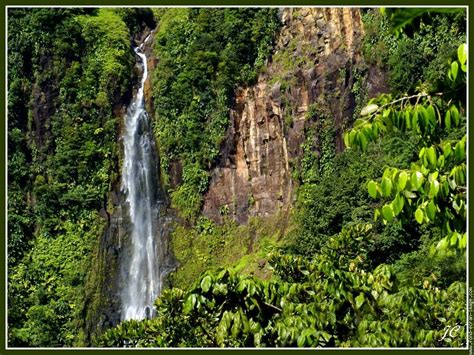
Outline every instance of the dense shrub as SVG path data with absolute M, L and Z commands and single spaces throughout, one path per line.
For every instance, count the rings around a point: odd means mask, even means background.
M 258 74 L 270 52 L 278 25 L 277 9 L 256 8 L 228 9 L 199 9 L 164 9 L 156 11 L 158 26 L 155 44 L 155 53 L 159 60 L 153 80 L 154 100 L 156 119 L 155 132 L 159 146 L 162 171 L 165 184 L 169 183 L 168 173 L 171 162 L 180 161 L 184 166 L 185 173 L 191 169 L 200 176 L 205 176 L 211 165 L 215 163 L 225 131 L 229 123 L 229 111 L 235 86 L 254 84 Z M 200 210 L 203 191 L 208 187 L 205 179 L 184 179 L 171 195 L 173 205 L 178 208 L 184 218 L 193 219 Z

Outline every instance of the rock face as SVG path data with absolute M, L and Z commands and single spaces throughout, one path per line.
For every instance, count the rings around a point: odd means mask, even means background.
M 321 108 L 332 118 L 336 132 L 335 145 L 338 152 L 344 149 L 342 136 L 344 123 L 351 119 L 356 104 L 352 88 L 355 80 L 354 74 L 361 66 L 360 44 L 363 33 L 360 10 L 355 8 L 295 8 L 281 10 L 282 27 L 271 59 L 255 86 L 237 89 L 235 102 L 230 115 L 231 123 L 221 150 L 221 159 L 211 173 L 211 185 L 205 197 L 203 214 L 216 221 L 221 221 L 223 212 L 241 223 L 245 223 L 250 216 L 264 216 L 289 208 L 294 197 L 294 183 L 290 166 L 301 154 L 301 145 L 305 140 L 305 131 L 309 123 L 305 117 L 311 106 Z

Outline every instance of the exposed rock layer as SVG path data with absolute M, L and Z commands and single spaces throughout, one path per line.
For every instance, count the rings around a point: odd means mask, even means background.
M 311 104 L 325 111 L 333 119 L 336 130 L 336 148 L 338 152 L 343 150 L 342 132 L 344 124 L 351 118 L 355 105 L 352 89 L 355 68 L 361 65 L 360 44 L 363 31 L 360 10 L 356 8 L 295 8 L 282 10 L 281 16 L 282 26 L 271 61 L 260 76 L 256 85 L 248 88 L 241 88 L 236 91 L 235 105 L 231 111 L 231 123 L 222 148 L 220 161 L 211 174 L 211 183 L 204 202 L 204 214 L 217 221 L 221 221 L 223 213 L 228 214 L 241 223 L 245 223 L 250 216 L 264 216 L 289 207 L 294 197 L 294 182 L 291 176 L 290 162 L 299 158 L 308 123 L 305 117 Z M 290 126 L 284 121 L 289 115 L 291 120 Z

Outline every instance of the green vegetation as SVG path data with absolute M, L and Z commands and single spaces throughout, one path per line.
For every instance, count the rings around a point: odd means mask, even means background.
M 380 184 L 372 180 L 368 184 L 368 191 L 372 198 L 393 199 L 375 211 L 375 217 L 381 217 L 388 223 L 396 218 L 405 224 L 415 220 L 419 224 L 430 223 L 440 227 L 445 237 L 438 243 L 437 248 L 442 251 L 451 248 L 465 249 L 467 244 L 466 223 L 466 147 L 465 96 L 465 78 L 467 54 L 467 48 L 465 44 L 458 47 L 457 58 L 450 63 L 445 85 L 446 91 L 432 94 L 423 92 L 418 94 L 393 100 L 389 97 L 383 96 L 371 101 L 362 112 L 363 117 L 356 122 L 353 129 L 345 135 L 346 146 L 357 146 L 364 150 L 369 142 L 377 139 L 379 135 L 393 130 L 414 132 L 420 137 L 418 161 L 411 164 L 410 169 L 385 168 Z
M 359 109 L 361 117 L 345 135 L 345 143 L 350 149 L 339 155 L 335 155 L 333 128 L 329 117 L 315 107 L 310 110 L 308 121 L 315 120 L 306 133 L 301 164 L 294 174 L 300 181 L 294 221 L 295 227 L 286 235 L 284 248 L 272 248 L 272 255 L 267 258 L 272 268 L 271 278 L 262 279 L 256 275 L 246 275 L 231 268 L 205 272 L 186 289 L 175 288 L 165 291 L 156 302 L 157 317 L 151 320 L 126 322 L 108 331 L 98 342 L 102 346 L 149 347 L 187 346 L 210 347 L 270 346 L 403 347 L 465 346 L 466 337 L 465 269 L 466 217 L 466 164 L 465 80 L 466 56 L 462 31 L 449 39 L 455 50 L 437 55 L 432 68 L 424 73 L 423 67 L 404 66 L 405 77 L 395 73 L 404 65 L 391 69 L 391 82 L 397 96 L 381 95 Z M 410 41 L 425 30 L 429 18 L 423 18 L 411 38 L 404 32 L 392 37 L 394 49 L 399 42 Z M 443 337 L 446 327 L 461 325 L 456 337 Z M 375 39 L 371 46 L 379 46 L 385 34 L 368 33 Z M 443 21 L 459 14 L 434 15 L 432 21 Z M 419 55 L 404 46 L 396 55 Z M 433 43 L 435 49 L 444 48 L 445 41 Z M 419 81 L 425 84 L 417 89 L 415 83 Z M 216 266 L 213 259 L 207 267 Z
M 242 226 L 228 218 L 228 205 L 221 209 L 224 221 L 221 226 L 200 215 L 203 195 L 208 187 L 210 169 L 215 165 L 228 123 L 236 85 L 254 85 L 270 54 L 279 26 L 278 9 L 184 9 L 46 9 L 9 9 L 8 34 L 8 219 L 8 341 L 10 346 L 88 346 L 91 338 L 100 347 L 284 347 L 460 347 L 466 344 L 466 253 L 467 179 L 465 11 L 396 9 L 379 12 L 364 9 L 366 35 L 362 44 L 366 67 L 355 68 L 353 88 L 355 115 L 344 122 L 346 151 L 336 155 L 336 129 L 330 110 L 315 104 L 309 106 L 301 157 L 292 163 L 297 198 L 292 209 L 267 218 L 255 217 Z M 153 79 L 154 129 L 160 152 L 162 180 L 179 215 L 170 242 L 180 266 L 169 278 L 171 286 L 154 302 L 158 314 L 154 319 L 125 321 L 100 336 L 86 334 L 86 324 L 103 300 L 97 299 L 105 274 L 98 271 L 117 266 L 99 265 L 99 243 L 107 225 L 108 192 L 117 186 L 120 171 L 119 120 L 116 113 L 132 96 L 134 58 L 129 40 L 157 22 L 154 52 L 158 60 Z M 284 93 L 296 67 L 306 68 L 315 52 L 312 48 L 303 48 L 298 59 L 289 55 L 298 44 L 293 40 L 287 50 L 274 55 L 275 72 L 269 83 L 279 81 Z M 391 93 L 367 100 L 366 74 L 371 65 L 387 69 Z M 285 109 L 285 133 L 293 123 L 291 108 Z M 456 337 L 443 337 L 446 328 L 460 325 Z M 346 69 L 340 69 L 338 81 L 346 78 Z M 248 196 L 249 204 L 256 203 L 252 194 Z
M 106 222 L 97 212 L 107 204 L 107 194 L 118 175 L 118 153 L 117 140 L 118 120 L 113 111 L 116 105 L 130 95 L 132 67 L 135 61 L 130 46 L 130 32 L 121 15 L 131 19 L 134 11 L 119 11 L 112 9 L 39 9 L 9 9 L 8 20 L 8 111 L 8 122 L 9 236 L 8 240 L 9 292 L 9 344 L 13 346 L 60 346 L 85 345 L 82 332 L 87 304 L 84 299 L 86 278 L 91 271 L 91 259 Z
M 396 93 L 409 93 L 417 87 L 423 90 L 436 91 L 440 80 L 444 78 L 446 64 L 455 54 L 459 44 L 465 42 L 466 24 L 465 12 L 452 9 L 446 13 L 439 13 L 443 9 L 431 10 L 427 13 L 425 9 L 415 9 L 422 11 L 418 14 L 402 9 L 398 11 L 389 9 L 391 19 L 378 11 L 368 10 L 363 16 L 366 33 L 363 44 L 363 55 L 370 64 L 377 64 L 389 70 L 389 83 L 392 90 Z M 395 21 L 399 21 L 398 15 L 405 20 L 399 22 L 405 26 L 393 31 L 391 25 Z M 415 22 L 410 24 L 411 16 L 417 16 Z M 394 25 L 398 27 L 398 22 Z
M 177 226 L 171 238 L 173 251 L 179 263 L 178 269 L 171 275 L 170 279 L 172 286 L 184 289 L 193 283 L 203 272 L 221 267 L 229 267 L 242 274 L 254 274 L 263 279 L 269 278 L 271 274 L 266 261 L 268 255 L 278 249 L 283 242 L 282 237 L 285 232 L 293 227 L 288 225 L 288 217 L 280 213 L 265 219 L 254 217 L 245 225 L 238 225 L 235 221 L 227 219 L 221 226 L 204 217 L 200 217 L 194 227 Z
M 232 347 L 247 346 L 267 347 L 296 346 L 377 347 L 384 346 L 463 346 L 466 333 L 463 326 L 455 339 L 441 340 L 445 327 L 465 323 L 465 284 L 456 281 L 446 290 L 441 290 L 425 283 L 425 288 L 399 287 L 394 269 L 387 265 L 381 265 L 372 271 L 367 271 L 363 262 L 365 237 L 370 231 L 371 225 L 359 226 L 345 230 L 335 238 L 330 238 L 318 254 L 310 261 L 300 257 L 288 255 L 275 255 L 272 259 L 275 275 L 271 280 L 265 281 L 249 276 L 244 276 L 227 269 L 203 274 L 186 292 L 176 288 L 165 291 L 156 303 L 158 314 L 156 318 L 140 322 L 128 321 L 105 333 L 98 345 L 105 346 L 134 347 L 176 347 L 183 346 L 206 347 L 227 346 Z
M 10 274 L 10 284 L 9 295 L 10 305 L 9 320 L 12 322 L 25 319 L 21 327 L 9 329 L 12 343 L 33 346 L 44 346 L 79 345 L 84 344 L 82 331 L 83 325 L 82 313 L 85 305 L 84 285 L 91 266 L 90 256 L 96 244 L 97 237 L 103 233 L 102 227 L 103 222 L 98 215 L 92 213 L 83 215 L 79 220 L 61 222 L 57 227 L 59 231 L 55 238 L 42 233 L 36 236 L 34 246 L 24 262 L 19 264 Z
M 229 121 L 229 108 L 232 102 L 233 91 L 236 85 L 249 85 L 256 82 L 257 76 L 270 52 L 278 25 L 277 9 L 232 9 L 164 9 L 155 11 L 159 25 L 155 43 L 155 55 L 160 59 L 153 79 L 153 93 L 156 119 L 155 132 L 158 141 L 163 179 L 164 183 L 169 186 L 169 171 L 171 163 L 179 161 L 183 166 L 182 180 L 178 186 L 174 186 L 171 193 L 172 205 L 177 208 L 184 218 L 194 221 L 201 208 L 203 192 L 208 188 L 208 171 L 217 158 L 222 140 Z

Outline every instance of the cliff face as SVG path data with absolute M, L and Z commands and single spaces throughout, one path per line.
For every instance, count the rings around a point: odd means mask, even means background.
M 223 212 L 244 224 L 250 216 L 265 216 L 287 208 L 293 200 L 295 183 L 292 179 L 291 165 L 297 163 L 301 153 L 301 145 L 305 140 L 305 131 L 311 123 L 305 118 L 311 106 L 321 108 L 332 120 L 336 132 L 335 145 L 338 152 L 343 150 L 342 136 L 344 124 L 351 118 L 355 105 L 353 89 L 355 71 L 361 66 L 360 43 L 363 32 L 360 10 L 347 8 L 305 8 L 301 9 L 283 9 L 281 15 L 282 27 L 271 59 L 255 86 L 236 90 L 235 104 L 231 111 L 231 122 L 221 152 L 221 159 L 211 174 L 211 183 L 204 202 L 204 214 L 217 221 L 221 220 Z M 373 88 L 368 84 L 369 93 L 373 94 L 380 88 Z

